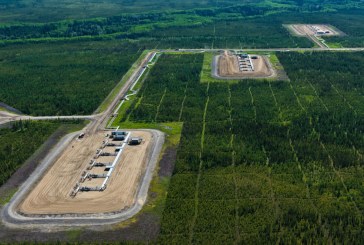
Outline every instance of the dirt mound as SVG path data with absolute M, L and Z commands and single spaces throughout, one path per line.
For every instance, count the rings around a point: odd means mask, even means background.
M 237 56 L 233 55 L 230 53 L 226 51 L 225 51 L 224 55 L 221 55 L 219 61 L 219 74 L 222 76 L 230 76 L 230 75 L 239 73 L 239 69 L 238 60 Z

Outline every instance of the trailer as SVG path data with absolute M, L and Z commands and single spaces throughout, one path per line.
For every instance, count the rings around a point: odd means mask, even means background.
M 137 145 L 141 144 L 142 140 L 142 138 L 138 137 L 133 137 L 129 140 L 128 144 L 129 142 L 129 145 Z

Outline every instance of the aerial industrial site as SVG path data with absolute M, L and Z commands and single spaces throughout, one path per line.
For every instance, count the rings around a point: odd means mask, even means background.
M 233 52 L 226 50 L 221 54 L 215 57 L 215 61 L 214 72 L 217 78 L 228 79 L 268 78 L 274 77 L 276 75 L 274 70 L 267 57 L 262 55 L 248 54 L 242 51 Z
M 106 131 L 76 139 L 66 148 L 64 152 L 30 193 L 26 196 L 23 202 L 19 206 L 19 212 L 26 215 L 39 214 L 44 214 L 51 215 L 55 214 L 102 213 L 119 211 L 131 206 L 135 201 L 137 191 L 140 184 L 140 178 L 144 175 L 149 156 L 152 134 L 148 132 L 136 131 L 127 132 L 121 131 Z M 116 133 L 123 133 L 122 138 Z M 108 136 L 115 133 L 111 138 Z
M 253 0 L 185 1 L 169 0 L 0 0 L 0 244 L 151 244 L 155 245 L 304 244 L 364 244 L 364 0 Z

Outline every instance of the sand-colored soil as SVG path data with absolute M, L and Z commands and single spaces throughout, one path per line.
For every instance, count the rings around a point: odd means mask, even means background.
M 309 35 L 312 36 L 316 34 L 313 28 L 311 27 L 314 26 L 320 28 L 320 30 L 324 31 L 324 32 L 328 31 L 330 33 L 321 34 L 321 36 L 337 36 L 342 34 L 339 32 L 327 25 L 316 24 L 312 25 L 302 24 L 293 24 L 295 25 L 290 25 L 291 28 L 296 35 L 303 36 Z
M 17 115 L 4 110 L 1 110 L 1 107 L 0 110 L 0 124 L 8 122 L 13 118 L 15 118 Z
M 35 187 L 19 206 L 19 211 L 26 214 L 48 214 L 101 213 L 118 211 L 131 206 L 135 201 L 136 194 L 140 184 L 140 180 L 145 171 L 152 138 L 152 133 L 141 131 L 132 131 L 131 136 L 135 137 L 139 136 L 143 138 L 142 144 L 137 146 L 126 146 L 115 169 L 112 174 L 105 191 L 78 192 L 76 197 L 71 197 L 70 192 L 79 180 L 82 173 L 89 166 L 89 162 L 93 157 L 105 138 L 103 132 L 88 136 L 81 140 L 75 140 L 68 147 Z M 86 180 L 81 186 L 101 186 L 104 179 L 98 179 Z M 115 157 L 99 157 L 96 161 L 106 163 L 111 162 Z M 102 167 L 92 168 L 91 173 L 106 173 Z
M 273 75 L 274 73 L 267 63 L 266 57 L 261 56 L 257 55 L 253 55 L 259 57 L 256 59 L 252 59 L 254 67 L 254 71 L 240 71 L 239 64 L 237 56 L 226 52 L 219 57 L 218 64 L 218 75 L 222 77 L 246 78 L 260 78 L 269 77 Z

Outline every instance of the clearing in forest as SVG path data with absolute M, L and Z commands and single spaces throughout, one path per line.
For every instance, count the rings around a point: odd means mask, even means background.
M 140 188 L 142 176 L 144 176 L 151 148 L 152 133 L 144 131 L 130 131 L 130 137 L 141 137 L 143 140 L 140 145 L 124 145 L 123 151 L 119 158 L 116 157 L 117 153 L 116 147 L 122 145 L 123 141 L 110 141 L 113 143 L 107 146 L 108 138 L 105 137 L 105 132 L 101 132 L 90 135 L 82 139 L 77 139 L 72 141 L 54 164 L 18 207 L 19 212 L 29 215 L 58 214 L 79 214 L 116 212 L 131 207 L 136 201 L 137 192 Z M 102 191 L 91 191 L 103 185 L 102 184 L 106 178 L 97 176 L 108 175 L 107 187 Z M 79 184 L 79 190 L 75 196 L 70 195 L 78 182 Z M 82 181 L 80 180 L 85 172 L 90 175 Z M 98 164 L 90 168 L 90 161 Z M 82 187 L 91 188 L 88 190 L 81 191 Z M 116 166 L 110 167 L 114 161 Z M 110 175 L 110 168 L 114 168 Z M 103 144 L 104 148 L 100 148 Z
M 294 34 L 298 36 L 340 36 L 344 35 L 344 33 L 330 25 L 318 24 L 290 24 L 292 25 L 287 25 L 286 28 L 292 32 Z
M 272 78 L 277 76 L 276 71 L 275 71 L 267 57 L 262 55 L 249 54 L 240 52 L 223 51 L 225 52 L 215 57 L 213 63 L 213 76 L 217 78 L 224 79 L 233 79 L 256 78 Z

